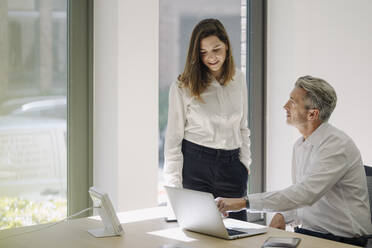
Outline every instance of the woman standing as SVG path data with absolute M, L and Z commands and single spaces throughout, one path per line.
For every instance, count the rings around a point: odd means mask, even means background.
M 246 195 L 247 187 L 248 170 L 251 162 L 250 153 L 250 142 L 249 137 L 250 133 L 247 121 L 247 91 L 245 77 L 242 72 L 235 68 L 229 38 L 221 22 L 216 19 L 204 19 L 196 25 L 191 36 L 188 53 L 184 70 L 175 83 L 171 85 L 169 96 L 168 122 L 165 143 L 165 159 L 164 174 L 167 185 L 186 188 L 211 193 L 216 197 L 242 197 Z M 246 212 L 244 210 L 236 213 L 230 213 L 229 217 L 246 221 Z

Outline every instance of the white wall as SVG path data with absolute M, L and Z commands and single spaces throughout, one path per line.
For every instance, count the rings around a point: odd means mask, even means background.
M 338 95 L 338 102 L 330 122 L 350 135 L 360 149 L 365 164 L 372 165 L 372 117 L 371 113 L 372 99 L 371 95 L 372 89 L 372 16 L 372 0 L 268 0 L 268 37 L 267 46 L 268 50 L 267 69 L 267 162 L 266 190 L 278 190 L 291 184 L 290 173 L 292 146 L 299 135 L 298 131 L 292 127 L 286 125 L 283 107 L 296 80 L 299 76 L 310 75 L 323 78 L 333 85 Z
M 120 211 L 157 206 L 158 145 L 158 1 L 150 0 L 139 1 L 133 0 L 108 0 L 104 1 L 96 0 L 94 4 L 94 142 L 94 185 L 108 192 L 116 209 Z
M 118 24 L 117 1 L 109 0 L 109 4 L 105 4 L 101 1 L 94 1 L 94 101 L 93 146 L 93 181 L 94 185 L 109 193 L 114 206 L 117 207 L 118 199 L 118 191 L 117 187 L 118 181 L 117 175 L 118 157 L 118 106 L 118 96 L 117 92 L 118 84 L 118 72 L 117 59 L 118 41 L 117 36 Z

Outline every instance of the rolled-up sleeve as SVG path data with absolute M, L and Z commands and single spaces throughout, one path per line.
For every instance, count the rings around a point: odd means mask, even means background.
M 181 150 L 182 146 L 182 141 L 184 137 L 184 133 L 186 118 L 186 106 L 183 97 L 182 90 L 179 86 L 178 82 L 172 84 L 170 89 L 169 96 L 168 121 L 166 134 L 165 141 L 165 149 L 164 153 L 165 157 L 164 172 L 165 184 L 169 186 L 178 187 L 182 187 L 182 177 L 183 159 L 183 155 Z
M 245 77 L 246 76 L 242 75 L 242 86 L 243 112 L 242 119 L 240 124 L 240 128 L 242 140 L 242 144 L 240 148 L 240 160 L 246 167 L 249 172 L 249 167 L 251 163 L 250 142 L 250 131 L 248 127 L 248 106 L 247 87 Z

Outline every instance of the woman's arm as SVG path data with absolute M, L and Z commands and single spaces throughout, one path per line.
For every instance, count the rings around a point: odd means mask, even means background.
M 178 82 L 172 84 L 170 89 L 169 96 L 168 121 L 166 134 L 165 141 L 165 147 L 164 152 L 165 157 L 164 172 L 165 181 L 166 185 L 176 187 L 182 187 L 182 177 L 183 159 L 183 155 L 181 150 L 182 146 L 182 141 L 184 137 L 184 130 L 186 119 L 186 106 L 184 102 L 182 89 L 180 88 Z

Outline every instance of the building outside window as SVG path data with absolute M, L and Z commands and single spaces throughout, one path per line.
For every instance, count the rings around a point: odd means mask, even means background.
M 66 193 L 67 189 L 67 141 L 66 137 L 67 109 L 66 103 L 67 93 L 67 0 L 0 0 L 0 7 L 0 178 L 0 229 L 57 221 L 66 217 L 67 207 Z

